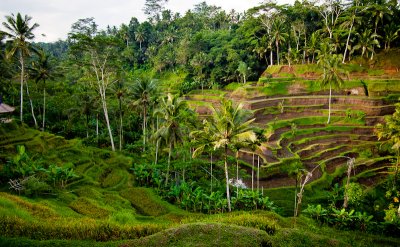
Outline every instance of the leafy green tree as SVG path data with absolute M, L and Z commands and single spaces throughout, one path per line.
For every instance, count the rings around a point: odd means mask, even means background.
M 30 56 L 30 52 L 31 48 L 30 40 L 34 39 L 33 31 L 39 26 L 37 23 L 30 25 L 30 22 L 33 18 L 25 14 L 24 18 L 19 12 L 17 15 L 11 14 L 10 16 L 6 16 L 6 22 L 2 23 L 6 31 L 1 31 L 5 36 L 12 40 L 11 45 L 7 52 L 7 56 L 9 57 L 17 55 L 19 60 L 21 73 L 20 74 L 20 83 L 21 81 L 20 90 L 20 121 L 23 122 L 23 87 L 25 75 L 25 57 Z
M 374 46 L 378 46 L 379 48 L 379 42 L 376 38 L 378 34 L 372 33 L 371 29 L 365 29 L 361 34 L 357 34 L 358 38 L 358 44 L 353 47 L 353 51 L 362 49 L 361 50 L 361 57 L 364 57 L 364 53 L 368 59 L 368 52 L 371 52 L 371 58 L 370 58 L 372 61 L 375 52 L 374 50 Z
M 359 14 L 362 9 L 360 6 L 361 3 L 360 0 L 353 0 L 351 4 L 352 4 L 349 8 L 345 13 L 344 20 L 342 24 L 341 23 L 341 27 L 348 29 L 349 29 L 348 34 L 346 41 L 345 50 L 343 55 L 343 59 L 342 63 L 344 63 L 350 46 L 350 40 L 355 24 L 357 24 L 361 22 L 361 18 L 360 18 Z
M 400 158 L 400 107 L 400 103 L 397 103 L 396 106 L 395 112 L 390 116 L 386 116 L 385 120 L 386 124 L 378 124 L 376 127 L 376 133 L 378 137 L 379 140 L 386 140 L 392 145 L 392 149 L 395 150 L 397 155 L 397 159 L 395 167 L 394 180 L 393 185 L 395 185 L 397 180 L 399 160 Z
M 246 78 L 248 75 L 250 71 L 250 69 L 246 63 L 242 61 L 240 61 L 237 70 L 242 76 L 244 85 L 246 82 Z
M 140 29 L 136 30 L 134 34 L 135 34 L 135 40 L 140 43 L 139 44 L 140 51 L 142 51 L 142 43 L 145 39 L 145 33 L 143 29 L 142 28 L 138 28 Z
M 324 70 L 322 77 L 321 84 L 323 86 L 329 85 L 329 110 L 327 124 L 331 123 L 330 122 L 331 116 L 331 105 L 332 91 L 332 87 L 336 88 L 340 88 L 343 83 L 342 75 L 343 71 L 340 67 L 342 56 L 341 54 L 337 55 L 338 54 L 332 54 L 334 55 L 329 55 L 325 58 L 321 60 L 320 61 L 320 65 Z
M 165 182 L 165 186 L 169 185 L 168 184 L 169 176 L 170 169 L 171 159 L 174 147 L 178 144 L 178 142 L 183 140 L 182 123 L 182 117 L 187 108 L 186 102 L 182 99 L 169 93 L 166 99 L 164 97 L 161 102 L 160 109 L 156 110 L 159 115 L 163 116 L 163 121 L 161 126 L 159 130 L 155 133 L 156 139 L 160 138 L 164 139 L 168 146 L 168 160 L 166 178 Z
M 384 33 L 383 39 L 385 43 L 384 47 L 386 51 L 387 50 L 390 50 L 391 46 L 391 43 L 395 41 L 399 37 L 400 27 L 393 23 L 391 23 L 389 24 L 384 26 Z
M 282 17 L 276 17 L 273 21 L 271 31 L 272 37 L 275 43 L 277 56 L 277 64 L 280 65 L 280 61 L 279 50 L 280 45 L 284 43 L 288 37 L 288 32 L 287 34 L 286 26 Z
M 147 135 L 146 131 L 147 127 L 147 118 L 149 110 L 149 107 L 154 99 L 158 92 L 158 88 L 157 81 L 153 79 L 145 78 L 140 78 L 142 79 L 137 79 L 131 88 L 131 93 L 130 94 L 133 100 L 133 105 L 141 108 L 143 121 L 142 127 L 143 133 L 143 151 L 147 150 L 146 149 L 146 143 Z
M 318 50 L 318 45 L 320 41 L 321 41 L 319 31 L 312 33 L 310 37 L 309 43 L 307 48 L 310 53 L 312 54 L 312 58 L 311 63 L 314 63 L 316 51 Z
M 36 82 L 42 81 L 43 83 L 43 102 L 42 123 L 42 128 L 43 132 L 45 130 L 46 110 L 46 81 L 50 79 L 54 78 L 56 72 L 55 71 L 54 67 L 51 65 L 49 57 L 44 51 L 40 50 L 37 52 L 38 58 L 32 62 L 32 66 L 30 68 L 31 73 Z
M 213 113 L 212 117 L 209 121 L 205 120 L 204 122 L 203 129 L 199 131 L 197 135 L 202 135 L 202 133 L 209 133 L 210 138 L 209 142 L 211 143 L 215 150 L 221 149 L 223 150 L 224 166 L 226 185 L 226 193 L 228 206 L 228 210 L 231 211 L 231 206 L 229 186 L 228 164 L 227 159 L 229 150 L 234 151 L 236 150 L 236 145 L 240 143 L 250 143 L 255 142 L 257 138 L 250 124 L 256 119 L 250 119 L 252 114 L 250 111 L 243 109 L 243 104 L 235 105 L 232 101 L 226 100 L 222 100 L 220 108 L 213 107 Z M 206 146 L 202 144 L 195 149 L 193 156 L 195 156 L 203 152 Z
M 69 34 L 69 38 L 71 45 L 71 52 L 74 57 L 74 62 L 84 69 L 84 81 L 88 82 L 90 86 L 98 92 L 106 123 L 111 145 L 112 150 L 115 151 L 114 140 L 109 117 L 107 102 L 107 93 L 109 86 L 118 80 L 116 71 L 118 61 L 115 56 L 117 53 L 115 40 L 113 37 L 100 34 L 92 35 L 88 35 L 83 32 L 85 28 Z M 88 24 L 92 26 L 93 22 Z M 79 20 L 78 23 L 83 21 Z
M 194 69 L 201 84 L 202 93 L 203 93 L 205 76 L 204 73 L 204 71 L 209 61 L 208 55 L 203 52 L 199 52 L 191 59 L 190 64 Z
M 145 5 L 143 9 L 144 13 L 148 16 L 151 21 L 155 21 L 156 22 L 160 20 L 160 15 L 164 9 L 164 5 L 169 1 L 167 0 L 146 0 L 145 3 Z

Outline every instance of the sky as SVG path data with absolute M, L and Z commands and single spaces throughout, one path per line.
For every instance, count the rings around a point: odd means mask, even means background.
M 6 15 L 15 14 L 19 12 L 23 15 L 28 15 L 32 17 L 30 24 L 37 23 L 41 26 L 34 32 L 36 36 L 34 42 L 53 42 L 62 39 L 66 39 L 67 34 L 70 30 L 72 24 L 83 18 L 94 17 L 100 29 L 104 29 L 107 25 L 119 27 L 123 23 L 128 24 L 132 16 L 135 17 L 141 22 L 147 20 L 142 10 L 146 0 L 44 0 L 1 0 L 0 7 L 0 20 L 3 24 Z M 216 5 L 227 11 L 234 9 L 238 12 L 242 12 L 250 8 L 258 5 L 263 0 L 206 0 L 208 5 Z M 165 8 L 172 10 L 175 13 L 181 13 L 183 16 L 185 12 L 204 0 L 169 0 Z M 278 0 L 279 3 L 290 3 L 294 0 Z M 4 26 L 1 26 L 2 31 Z

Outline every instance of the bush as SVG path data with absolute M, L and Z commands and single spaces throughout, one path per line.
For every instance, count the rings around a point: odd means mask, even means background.
M 23 191 L 25 195 L 30 196 L 34 195 L 36 196 L 50 192 L 52 190 L 51 186 L 44 182 L 39 180 L 39 179 L 34 176 L 30 176 L 22 182 L 23 187 L 24 185 L 24 189 Z

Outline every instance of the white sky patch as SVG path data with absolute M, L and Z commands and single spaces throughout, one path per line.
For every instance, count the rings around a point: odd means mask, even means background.
M 53 42 L 62 39 L 66 39 L 68 33 L 73 23 L 82 18 L 94 17 L 101 30 L 108 26 L 106 25 L 119 27 L 122 23 L 128 24 L 131 18 L 135 17 L 141 22 L 147 19 L 142 10 L 146 0 L 119 0 L 115 1 L 99 0 L 1 0 L 0 7 L 0 19 L 1 23 L 5 21 L 5 16 L 14 13 L 26 14 L 32 17 L 31 25 L 36 22 L 41 26 L 34 31 L 36 36 L 35 41 Z M 207 5 L 214 5 L 220 7 L 228 12 L 233 8 L 238 12 L 242 12 L 259 4 L 262 0 L 207 0 Z M 180 13 L 182 17 L 188 9 L 193 9 L 195 5 L 204 1 L 202 0 L 169 0 L 166 8 L 170 9 L 175 13 Z M 282 0 L 282 2 L 293 2 L 293 0 Z M 0 29 L 4 30 L 2 24 Z

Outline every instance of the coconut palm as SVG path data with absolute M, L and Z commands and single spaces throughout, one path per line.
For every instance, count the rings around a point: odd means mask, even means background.
M 361 49 L 361 57 L 364 57 L 364 53 L 368 59 L 368 52 L 371 52 L 371 58 L 370 58 L 372 61 L 374 54 L 374 46 L 375 44 L 378 48 L 379 46 L 379 42 L 376 38 L 378 35 L 374 33 L 369 29 L 364 30 L 361 34 L 357 34 L 358 38 L 358 44 L 353 47 L 353 51 Z
M 174 148 L 178 142 L 183 140 L 182 125 L 182 120 L 184 113 L 187 109 L 187 103 L 182 99 L 173 95 L 169 93 L 166 99 L 164 98 L 162 99 L 160 108 L 156 110 L 156 114 L 163 116 L 163 122 L 159 130 L 155 133 L 156 139 L 162 138 L 167 143 L 168 147 L 168 157 L 167 170 L 165 183 L 166 187 L 168 185 L 169 175 L 171 160 L 172 153 Z
M 142 49 L 142 43 L 145 39 L 145 33 L 142 29 L 138 29 L 138 30 L 134 32 L 135 38 L 136 41 L 139 42 L 139 47 L 141 51 Z
M 385 35 L 383 37 L 385 44 L 385 50 L 390 50 L 391 43 L 397 39 L 399 37 L 400 27 L 395 25 L 394 23 L 390 23 L 389 25 L 385 25 L 384 28 Z
M 221 149 L 223 150 L 224 166 L 226 185 L 226 193 L 228 206 L 228 210 L 231 211 L 229 184 L 228 164 L 227 162 L 228 150 L 235 151 L 238 143 L 243 143 L 242 144 L 255 142 L 257 138 L 256 135 L 252 129 L 251 124 L 256 118 L 250 119 L 252 114 L 250 111 L 243 109 L 243 104 L 236 105 L 231 101 L 223 99 L 219 108 L 213 107 L 213 114 L 210 121 L 205 121 L 203 128 L 199 133 L 208 133 L 212 137 L 209 141 L 214 148 L 214 150 Z M 204 145 L 200 145 L 195 149 L 194 156 L 195 156 L 204 151 Z
M 54 69 L 51 65 L 49 59 L 49 55 L 48 55 L 42 50 L 37 51 L 38 58 L 32 62 L 32 66 L 29 68 L 34 79 L 35 79 L 36 83 L 40 81 L 44 82 L 43 83 L 43 103 L 42 124 L 42 129 L 44 132 L 45 128 L 45 124 L 46 104 L 46 81 L 49 79 L 54 78 L 54 73 L 55 73 Z
M 141 78 L 136 80 L 130 91 L 131 91 L 131 96 L 134 100 L 133 105 L 141 108 L 143 120 L 142 128 L 143 132 L 143 149 L 145 152 L 146 144 L 146 135 L 147 121 L 148 109 L 153 99 L 157 93 L 158 89 L 157 81 L 153 79 L 145 78 Z
M 281 18 L 277 17 L 278 18 L 275 18 L 272 24 L 272 37 L 275 42 L 276 49 L 277 55 L 277 64 L 280 65 L 279 50 L 279 46 L 286 41 L 287 36 L 288 38 L 288 34 L 286 31 L 286 27 L 284 22 Z
M 318 31 L 317 31 L 313 33 L 312 33 L 310 37 L 309 43 L 307 48 L 310 53 L 312 54 L 312 58 L 311 63 L 314 63 L 315 58 L 315 54 L 318 48 L 318 45 L 320 41 L 320 35 Z
M 118 101 L 119 121 L 119 148 L 120 152 L 122 150 L 123 138 L 123 113 L 124 99 L 127 95 L 128 94 L 127 89 L 123 81 L 124 80 L 118 80 L 117 82 L 112 85 L 111 89 L 112 91 L 115 95 Z
M 325 86 L 329 85 L 329 110 L 327 124 L 331 123 L 330 122 L 331 116 L 331 105 L 332 91 L 332 87 L 336 88 L 340 88 L 343 83 L 343 79 L 342 79 L 341 75 L 343 72 L 340 67 L 341 62 L 343 56 L 340 54 L 332 54 L 334 55 L 329 54 L 319 61 L 320 66 L 322 67 L 324 71 L 322 75 L 321 86 Z
M 25 75 L 25 57 L 30 56 L 30 50 L 31 46 L 29 42 L 31 40 L 35 37 L 32 31 L 39 26 L 36 22 L 31 27 L 29 22 L 31 21 L 32 17 L 25 15 L 24 17 L 18 12 L 17 15 L 11 14 L 10 16 L 6 16 L 6 22 L 2 23 L 6 30 L 2 32 L 5 36 L 12 40 L 11 46 L 7 52 L 7 57 L 11 57 L 17 55 L 19 60 L 21 73 L 20 76 L 21 85 L 20 88 L 20 117 L 21 123 L 23 120 L 23 87 Z
M 347 15 L 344 16 L 344 20 L 342 24 L 341 25 L 342 28 L 349 29 L 346 41 L 345 50 L 343 55 L 343 59 L 342 63 L 344 63 L 350 46 L 350 41 L 353 30 L 355 24 L 359 24 L 361 22 L 361 18 L 358 15 L 361 10 L 360 5 L 360 0 L 353 0 L 352 6 L 346 11 Z

